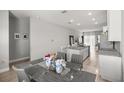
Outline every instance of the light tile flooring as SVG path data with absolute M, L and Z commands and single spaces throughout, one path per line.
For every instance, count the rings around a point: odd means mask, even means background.
M 91 47 L 90 48 L 90 56 L 84 63 L 84 69 L 83 70 L 88 72 L 96 74 L 96 80 L 94 81 L 99 82 L 109 82 L 109 81 L 102 79 L 99 72 L 99 59 L 98 52 L 98 48 L 94 48 L 93 46 Z
M 98 58 L 99 60 L 98 55 L 98 53 L 92 50 L 91 53 L 90 57 L 85 60 L 83 64 L 83 69 L 81 70 L 85 71 L 95 74 L 96 74 L 96 80 L 94 81 L 99 82 L 108 82 L 108 81 L 101 78 L 99 74 L 99 65 Z M 16 82 L 17 80 L 16 74 L 12 69 L 10 65 L 10 71 L 3 73 L 0 74 L 0 82 Z M 26 60 L 27 61 L 22 61 L 25 62 L 30 62 Z M 19 64 L 21 63 L 23 62 L 19 62 Z
M 13 64 L 11 64 L 10 66 L 10 70 L 6 72 L 0 74 L 0 82 L 17 82 L 17 77 L 15 71 L 13 71 L 12 66 Z M 14 62 L 14 66 L 16 64 L 27 63 L 31 62 L 28 60 L 24 60 L 26 61 L 22 61 L 15 63 Z
M 96 74 L 96 80 L 94 81 L 99 82 L 109 82 L 106 80 L 102 79 L 99 73 L 99 60 L 98 62 L 99 58 L 98 53 L 94 51 L 91 51 L 91 53 L 90 57 L 85 60 L 83 64 L 83 69 L 81 70 L 88 72 L 95 74 Z

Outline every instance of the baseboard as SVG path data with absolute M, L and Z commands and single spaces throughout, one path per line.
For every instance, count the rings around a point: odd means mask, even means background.
M 12 63 L 25 60 L 29 59 L 31 57 L 25 57 L 21 58 L 12 60 L 10 60 L 10 63 Z
M 8 69 L 10 68 L 3 68 L 5 69 L 0 69 L 0 73 L 2 73 L 10 70 Z

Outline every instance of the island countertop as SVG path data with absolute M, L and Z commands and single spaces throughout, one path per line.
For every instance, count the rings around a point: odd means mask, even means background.
M 81 47 L 68 47 L 65 49 L 70 49 L 81 50 L 85 48 L 88 48 L 88 46 L 85 46 Z

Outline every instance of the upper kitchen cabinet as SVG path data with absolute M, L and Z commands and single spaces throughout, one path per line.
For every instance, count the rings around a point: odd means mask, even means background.
M 121 10 L 110 10 L 108 11 L 107 12 L 107 18 L 108 32 L 108 41 L 121 41 Z

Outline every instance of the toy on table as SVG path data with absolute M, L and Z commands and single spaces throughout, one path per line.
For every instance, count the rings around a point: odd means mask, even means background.
M 54 52 L 53 54 L 49 54 L 45 55 L 45 59 L 46 65 L 48 68 L 48 69 L 53 70 L 55 69 L 55 62 L 56 54 Z
M 45 59 L 46 65 L 47 66 L 49 70 L 56 70 L 57 73 L 61 73 L 63 70 L 64 69 L 66 68 L 66 61 L 65 63 L 64 59 L 59 59 L 55 60 L 56 58 L 56 54 L 54 53 L 50 54 L 45 55 Z
M 55 61 L 56 67 L 56 72 L 58 73 L 62 73 L 63 69 L 66 68 L 66 64 L 64 60 L 63 59 L 59 59 Z

